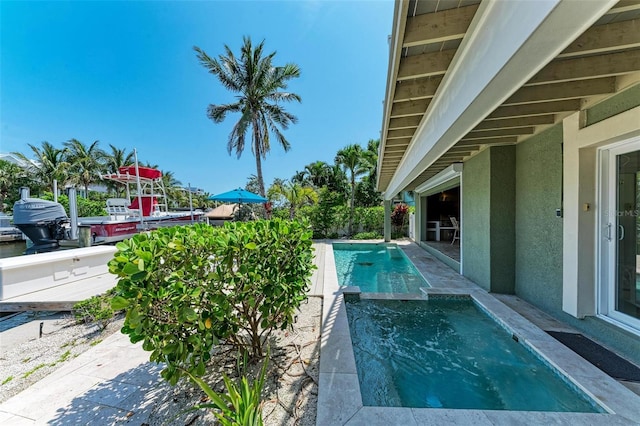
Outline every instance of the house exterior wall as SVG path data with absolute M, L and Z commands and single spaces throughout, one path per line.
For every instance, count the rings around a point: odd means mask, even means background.
M 490 267 L 491 263 L 490 250 L 490 150 L 485 150 L 464 163 L 463 175 L 462 198 L 464 202 L 462 208 L 463 219 L 462 223 L 461 236 L 463 240 L 462 253 L 464 260 L 464 275 L 486 290 L 490 290 Z
M 562 311 L 562 233 L 563 219 L 556 216 L 556 210 L 562 206 L 562 124 L 558 124 L 516 146 L 515 249 L 515 293 L 525 300 L 547 311 Z
M 556 210 L 564 206 L 565 210 L 575 210 L 588 217 L 596 213 L 583 211 L 583 203 L 588 202 L 595 206 L 595 200 L 584 195 L 595 191 L 593 185 L 584 185 L 582 173 L 578 185 L 581 194 L 567 194 L 566 175 L 567 148 L 564 138 L 567 133 L 566 126 L 577 125 L 577 120 L 566 120 L 515 146 L 489 148 L 464 163 L 462 192 L 463 204 L 463 274 L 488 291 L 508 293 L 512 291 L 519 297 L 591 337 L 611 347 L 630 360 L 640 364 L 640 337 L 601 318 L 596 315 L 594 277 L 595 236 L 591 222 L 579 217 L 557 217 Z M 640 106 L 640 85 L 634 87 L 598 104 L 586 111 L 585 125 L 609 126 L 619 128 L 614 122 L 624 112 Z M 576 291 L 582 294 L 580 304 L 592 304 L 591 309 L 573 312 L 567 309 L 567 285 L 563 271 L 570 256 L 581 258 L 575 278 L 577 284 Z M 580 148 L 580 153 L 573 160 L 590 174 L 589 181 L 594 183 L 596 173 L 595 148 Z M 579 238 L 592 240 L 590 245 L 579 241 L 577 253 L 567 253 L 564 243 L 565 226 L 579 226 L 572 222 L 580 222 Z M 592 278 L 591 287 L 584 285 L 586 277 Z M 591 254 L 590 258 L 584 258 L 586 250 Z M 513 288 L 508 287 L 510 278 L 513 282 Z M 640 120 L 636 126 L 640 130 Z
M 515 146 L 500 146 L 487 149 L 466 162 L 463 170 L 462 205 L 463 216 L 461 237 L 464 263 L 463 269 L 466 276 L 487 290 L 499 293 L 513 293 L 514 289 L 515 240 L 514 236 L 515 218 Z
M 515 289 L 515 205 L 516 183 L 515 174 L 516 166 L 515 155 L 516 151 L 515 146 L 497 146 L 489 149 L 491 158 L 490 224 L 491 252 L 491 292 L 513 294 Z

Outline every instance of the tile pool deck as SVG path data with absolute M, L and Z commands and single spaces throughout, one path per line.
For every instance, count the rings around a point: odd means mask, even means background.
M 496 320 L 517 335 L 520 341 L 529 345 L 541 353 L 547 362 L 566 374 L 575 385 L 599 403 L 608 413 L 581 413 L 415 408 L 391 407 L 364 407 L 362 402 L 343 295 L 357 289 L 339 286 L 331 242 L 327 242 L 323 251 L 323 306 L 317 418 L 317 426 L 342 425 L 444 425 L 449 424 L 500 425 L 531 424 L 586 425 L 621 425 L 640 424 L 640 397 L 566 347 L 501 301 L 437 260 L 415 244 L 405 241 L 398 244 L 432 287 L 425 290 L 423 295 L 402 295 L 402 299 L 416 299 L 427 298 L 429 294 L 467 294 L 491 313 Z M 361 297 L 378 298 L 394 298 L 387 294 L 368 294 Z

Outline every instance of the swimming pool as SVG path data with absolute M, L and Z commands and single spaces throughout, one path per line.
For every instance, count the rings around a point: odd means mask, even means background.
M 579 390 L 565 381 L 522 344 L 515 341 L 510 334 L 476 306 L 470 298 L 415 300 L 369 300 L 347 294 L 345 300 L 350 331 L 363 404 L 367 406 L 379 406 L 503 410 L 578 412 L 602 413 L 602 409 Z
M 350 243 L 333 243 L 333 250 L 338 278 L 339 286 L 359 286 L 361 291 L 367 293 L 420 293 L 420 287 L 428 287 L 427 283 L 396 244 Z

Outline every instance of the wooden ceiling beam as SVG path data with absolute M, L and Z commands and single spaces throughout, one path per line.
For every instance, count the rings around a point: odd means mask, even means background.
M 605 77 L 603 78 L 556 83 L 524 87 L 520 89 L 503 103 L 503 105 L 510 105 L 537 102 L 544 102 L 571 99 L 577 99 L 592 96 L 615 93 L 616 91 L 616 77 Z
M 387 143 L 384 145 L 389 147 L 396 146 L 408 146 L 412 138 L 408 137 L 407 138 L 399 139 L 395 139 L 387 140 Z
M 532 135 L 535 131 L 535 127 L 520 127 L 522 128 L 500 129 L 492 130 L 472 131 L 465 135 L 464 140 L 481 139 L 489 139 L 497 137 L 510 136 Z
M 410 116 L 412 117 L 391 118 L 389 121 L 389 127 L 388 125 L 389 130 L 395 129 L 416 128 L 420 122 L 422 117 L 418 116 Z
M 631 20 L 616 22 L 592 27 L 580 36 L 565 49 L 557 58 L 565 58 L 579 55 L 594 54 L 600 54 L 613 51 L 634 48 L 640 46 L 640 19 L 633 19 Z
M 523 117 L 499 119 L 486 121 L 483 121 L 474 128 L 473 131 L 481 130 L 485 130 L 505 128 L 515 128 L 532 126 L 543 125 L 551 125 L 555 123 L 555 115 L 550 114 L 548 115 L 543 115 Z
M 433 13 L 422 14 L 407 18 L 403 43 L 403 47 L 410 47 L 459 39 L 463 38 L 477 10 L 478 4 L 474 5 L 441 11 Z
M 404 129 L 397 129 L 389 130 L 387 134 L 387 140 L 400 138 L 411 137 L 413 136 L 415 132 L 415 128 L 408 128 Z
M 588 57 L 557 60 L 553 61 L 546 66 L 524 85 L 525 86 L 575 80 L 579 80 L 620 75 L 636 72 L 640 70 L 640 49 L 622 52 Z
M 426 53 L 402 58 L 398 70 L 397 80 L 406 80 L 429 76 L 444 75 L 448 68 L 456 52 L 456 48 L 443 51 Z
M 423 116 L 430 102 L 430 99 L 421 100 L 413 101 L 397 103 L 393 104 L 390 115 L 391 118 L 405 117 L 410 116 Z
M 395 93 L 394 102 L 408 101 L 433 97 L 438 87 L 442 80 L 442 76 L 436 76 L 432 77 L 429 77 L 412 80 L 405 80 L 397 82 Z
M 564 100 L 562 101 L 545 102 L 537 103 L 499 107 L 492 113 L 486 117 L 486 120 L 513 117 L 522 117 L 538 115 L 544 115 L 561 112 L 570 111 L 579 111 L 581 104 L 581 100 Z
M 621 0 L 615 5 L 608 11 L 607 11 L 605 15 L 610 15 L 627 12 L 640 10 L 640 1 L 636 0 Z
M 479 143 L 486 145 L 495 144 L 499 143 L 504 144 L 516 143 L 518 141 L 518 137 L 514 136 L 507 136 L 503 137 L 496 137 L 489 139 L 485 139 L 480 142 L 476 139 L 468 139 L 464 138 L 459 141 L 456 146 L 475 145 Z

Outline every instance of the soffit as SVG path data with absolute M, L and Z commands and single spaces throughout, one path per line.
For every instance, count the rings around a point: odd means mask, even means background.
M 453 163 L 463 161 L 488 146 L 516 144 L 544 130 L 572 113 L 612 95 L 640 79 L 640 0 L 622 0 L 604 15 L 495 110 L 489 112 L 485 119 L 458 141 L 451 141 L 451 148 L 421 173 L 406 189 L 414 189 L 416 185 L 435 175 Z M 406 14 L 394 23 L 397 40 L 402 46 L 396 67 L 390 67 L 390 71 L 380 152 L 378 190 L 385 191 L 398 168 L 434 96 L 439 96 L 437 91 L 462 40 L 480 4 L 478 0 L 460 1 L 456 0 L 418 1 L 412 0 L 404 10 Z

